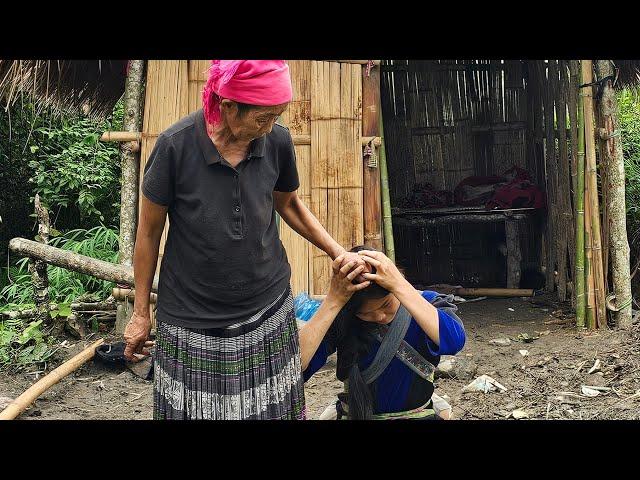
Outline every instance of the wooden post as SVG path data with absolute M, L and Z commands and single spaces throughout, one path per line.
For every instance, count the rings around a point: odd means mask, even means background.
M 122 176 L 120 218 L 119 263 L 128 266 L 132 266 L 137 224 L 139 156 L 139 148 L 135 148 L 136 144 L 128 142 L 120 144 L 120 152 Z M 145 64 L 145 60 L 130 60 L 125 87 L 125 112 L 123 126 L 125 132 L 137 133 L 141 131 L 143 108 L 143 76 Z M 116 333 L 123 333 L 133 310 L 133 302 L 128 299 L 118 303 L 116 326 Z
M 380 172 L 378 162 L 370 162 L 369 157 L 365 157 L 363 168 L 364 223 L 364 243 L 378 250 L 382 250 L 383 244 L 382 240 L 381 223 Z M 363 76 L 362 98 L 363 104 L 362 137 L 379 137 L 379 116 L 381 111 L 380 98 L 380 66 L 372 68 L 368 73 L 366 68 L 362 68 Z M 375 157 L 377 155 L 375 142 L 372 146 Z
M 608 197 L 605 205 L 609 222 L 608 229 L 609 235 L 611 274 L 615 299 L 615 310 L 614 319 L 617 326 L 624 328 L 630 327 L 632 323 L 632 300 L 630 266 L 630 255 L 626 225 L 625 182 L 625 176 L 623 152 L 617 116 L 617 102 L 611 80 L 605 81 L 602 96 L 599 102 L 599 107 L 604 129 L 605 138 L 604 153 L 606 157 L 606 163 L 608 186 Z M 614 74 L 610 60 L 596 60 L 597 77 L 601 79 Z
M 33 290 L 36 315 L 35 320 L 42 320 L 44 324 L 49 323 L 50 318 L 49 313 L 49 305 L 50 301 L 48 288 L 49 284 L 47 272 L 47 263 L 39 259 L 31 259 L 29 262 L 29 270 L 32 276 Z M 50 221 L 47 209 L 41 203 L 39 194 L 36 194 L 34 202 L 35 206 L 35 212 L 39 221 L 38 232 L 38 241 L 45 245 L 48 243 L 49 235 Z
M 521 262 L 522 258 L 520 245 L 518 220 L 508 219 L 505 222 L 505 228 L 507 251 L 507 288 L 512 289 L 516 289 L 520 287 L 521 269 Z
M 596 313 L 596 328 L 607 328 L 606 317 L 605 290 L 602 255 L 600 225 L 600 212 L 598 195 L 594 117 L 594 111 L 592 91 L 592 87 L 583 88 L 585 132 L 586 162 L 585 178 L 586 190 L 585 202 L 589 204 L 591 232 L 591 248 L 592 258 L 590 266 L 593 272 L 594 290 Z M 582 60 L 583 83 L 591 83 L 593 79 L 593 60 Z

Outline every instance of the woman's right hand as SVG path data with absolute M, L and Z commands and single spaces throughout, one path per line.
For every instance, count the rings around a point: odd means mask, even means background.
M 349 261 L 343 265 L 342 264 L 345 254 L 339 256 L 333 261 L 332 268 L 333 274 L 331 279 L 329 291 L 327 295 L 327 299 L 331 299 L 336 301 L 342 306 L 347 303 L 354 293 L 367 287 L 372 283 L 368 280 L 354 285 L 353 280 L 364 271 L 366 267 L 355 260 Z
M 151 329 L 151 320 L 149 314 L 143 315 L 138 314 L 134 311 L 131 318 L 126 327 L 124 333 L 124 338 L 126 345 L 124 352 L 125 358 L 130 361 L 135 362 L 140 360 L 150 353 L 148 349 L 150 342 L 147 342 Z

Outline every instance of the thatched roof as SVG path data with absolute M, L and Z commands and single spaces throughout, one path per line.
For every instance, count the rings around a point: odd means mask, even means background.
M 10 103 L 15 101 L 21 93 L 30 94 L 42 105 L 51 106 L 57 111 L 84 111 L 92 116 L 101 117 L 110 113 L 118 100 L 124 92 L 127 60 L 0 60 L 0 101 Z M 614 60 L 615 67 L 619 69 L 616 87 L 640 89 L 640 60 Z
M 615 67 L 619 69 L 618 74 L 618 79 L 616 85 L 617 88 L 631 88 L 636 89 L 640 88 L 640 60 L 613 60 Z
M 29 94 L 41 105 L 50 106 L 56 111 L 81 111 L 95 117 L 102 117 L 109 114 L 124 92 L 127 60 L 8 60 L 0 60 L 0 102 L 11 104 L 22 94 Z

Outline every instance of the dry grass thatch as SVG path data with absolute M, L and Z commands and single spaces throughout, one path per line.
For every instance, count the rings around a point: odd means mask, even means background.
M 30 94 L 42 106 L 50 106 L 56 111 L 83 111 L 92 116 L 101 117 L 111 112 L 115 104 L 124 92 L 127 60 L 0 60 L 0 101 L 11 104 L 22 94 Z M 615 67 L 619 70 L 616 88 L 629 88 L 638 89 L 640 85 L 640 60 L 614 60 Z
M 616 84 L 616 88 L 631 88 L 637 90 L 640 86 L 640 60 L 613 60 L 613 63 L 618 70 L 618 78 Z
M 9 60 L 0 60 L 0 99 L 3 103 L 12 104 L 22 94 L 29 94 L 41 105 L 51 107 L 55 111 L 82 112 L 94 117 L 103 117 L 111 112 L 115 104 L 124 93 L 127 60 Z

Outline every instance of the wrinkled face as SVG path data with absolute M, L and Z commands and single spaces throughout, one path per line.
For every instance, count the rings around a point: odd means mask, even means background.
M 236 102 L 225 99 L 221 102 L 221 111 L 227 124 L 233 135 L 237 139 L 250 141 L 261 137 L 266 134 L 270 133 L 277 119 L 288 107 L 288 103 L 274 106 L 252 108 L 240 114 Z
M 387 323 L 392 320 L 395 313 L 397 302 L 395 302 L 392 294 L 389 294 L 379 299 L 370 299 L 364 301 L 356 313 L 356 316 L 361 320 L 374 323 Z

